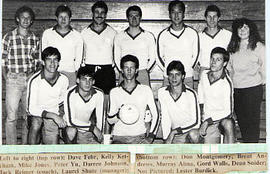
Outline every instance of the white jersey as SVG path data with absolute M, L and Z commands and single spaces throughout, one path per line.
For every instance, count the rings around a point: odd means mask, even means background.
M 203 104 L 204 112 L 202 120 L 204 121 L 208 119 L 212 120 L 213 121 L 218 121 L 229 116 L 233 113 L 233 87 L 232 82 L 228 74 L 224 72 L 223 73 L 220 79 L 217 80 L 211 83 L 210 83 L 208 75 L 210 71 L 203 71 L 200 80 L 198 87 L 198 91 L 199 101 L 200 104 Z
M 159 120 L 157 110 L 152 91 L 150 87 L 145 85 L 139 84 L 138 83 L 131 93 L 129 92 L 124 89 L 120 83 L 120 86 L 113 88 L 110 92 L 110 100 L 108 118 L 109 123 L 116 122 L 113 128 L 112 135 L 125 136 L 135 136 L 140 135 L 146 133 L 145 120 L 145 112 L 148 106 L 152 116 L 151 124 L 150 133 L 156 134 L 158 126 Z M 131 104 L 136 106 L 139 111 L 140 115 L 138 121 L 135 123 L 131 125 L 124 124 L 122 121 L 117 118 L 116 117 L 122 105 L 124 105 L 125 104 Z
M 42 50 L 50 46 L 54 47 L 58 49 L 61 55 L 61 61 L 59 62 L 59 66 L 58 71 L 61 71 L 74 72 L 78 70 L 82 62 L 83 46 L 83 41 L 81 37 L 80 33 L 73 29 L 70 30 L 67 34 L 63 36 L 59 34 L 56 30 L 56 26 L 55 26 L 44 31 L 42 38 Z
M 90 120 L 91 117 L 94 113 L 96 116 L 96 125 L 99 130 L 102 130 L 103 128 L 104 113 L 103 112 L 104 96 L 103 92 L 99 89 L 95 87 L 93 87 L 91 93 L 92 93 L 92 97 L 88 100 L 86 100 L 80 95 L 78 90 L 78 86 L 74 86 L 68 90 L 65 96 L 64 104 L 65 112 L 65 117 L 64 117 L 66 121 L 68 126 L 72 126 L 77 127 L 79 131 L 88 131 L 91 124 L 93 125 Z
M 193 69 L 195 65 L 197 62 L 199 51 L 199 39 L 197 31 L 190 27 L 185 25 L 182 31 L 179 36 L 177 36 L 171 31 L 172 29 L 173 28 L 169 27 L 160 32 L 159 36 L 158 37 L 157 45 L 159 61 L 159 65 L 160 65 L 164 72 L 164 76 L 166 77 L 166 70 L 169 63 L 175 60 L 181 61 L 183 64 L 185 68 L 186 73 L 186 77 L 192 77 L 193 75 Z
M 95 31 L 89 26 L 82 31 L 81 34 L 84 44 L 84 64 L 97 65 L 112 65 L 113 63 L 113 43 L 116 33 L 116 32 L 111 26 L 107 25 L 106 26 L 103 31 L 99 32 L 99 33 Z
M 156 58 L 156 44 L 154 35 L 151 33 L 142 29 L 140 33 L 134 37 L 133 37 L 127 32 L 128 28 L 116 35 L 114 43 L 114 56 L 117 67 L 120 71 L 120 61 L 122 57 L 129 54 L 137 57 L 139 61 L 139 70 L 147 69 L 148 71 L 154 65 Z
M 163 139 L 167 139 L 168 135 L 170 134 L 171 130 L 176 129 L 179 133 L 183 133 L 187 132 L 193 128 L 199 128 L 201 119 L 200 120 L 200 115 L 199 104 L 198 104 L 196 92 L 192 89 L 184 85 L 183 84 L 183 89 L 182 93 L 179 98 L 175 99 L 171 96 L 170 91 L 170 86 L 166 87 L 163 87 L 158 90 L 158 99 L 160 103 L 161 109 L 161 122 L 163 135 Z
M 200 49 L 199 61 L 201 67 L 210 68 L 210 57 L 212 49 L 213 49 L 216 47 L 221 47 L 227 50 L 227 47 L 230 41 L 232 33 L 226 29 L 220 28 L 218 32 L 213 36 L 209 35 L 204 29 L 203 31 L 199 33 Z
M 40 117 L 45 116 L 47 112 L 51 112 L 57 114 L 59 114 L 59 108 L 63 106 L 64 96 L 69 84 L 68 78 L 63 74 L 59 73 L 56 81 L 54 84 L 50 84 L 45 78 L 44 73 L 43 71 L 40 71 L 36 73 L 29 79 L 27 89 L 27 111 L 30 115 Z

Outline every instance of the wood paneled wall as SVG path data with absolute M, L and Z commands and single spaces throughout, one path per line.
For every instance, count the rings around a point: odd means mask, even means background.
M 31 6 L 36 14 L 36 19 L 33 26 L 33 30 L 40 35 L 45 29 L 55 25 L 55 18 L 54 14 L 58 5 L 65 4 L 71 8 L 72 12 L 72 26 L 80 32 L 84 27 L 88 26 L 92 19 L 91 8 L 94 2 L 93 0 L 72 0 L 70 1 L 52 0 L 3 0 L 3 33 L 5 33 L 16 26 L 14 22 L 14 16 L 16 9 L 23 5 Z M 240 17 L 246 17 L 255 21 L 258 25 L 261 34 L 264 38 L 265 14 L 265 4 L 264 0 L 224 0 L 220 1 L 210 0 L 201 1 L 195 0 L 184 1 L 186 6 L 185 23 L 192 26 L 197 30 L 200 31 L 205 27 L 204 16 L 204 12 L 207 6 L 207 5 L 214 4 L 220 7 L 222 15 L 220 23 L 222 27 L 229 29 L 231 28 L 231 24 L 234 19 Z M 161 30 L 169 25 L 168 8 L 168 1 L 145 1 L 141 0 L 131 1 L 125 1 L 108 1 L 106 2 L 109 8 L 107 18 L 110 24 L 118 31 L 125 29 L 127 26 L 125 12 L 128 7 L 132 5 L 137 5 L 141 7 L 143 12 L 142 25 L 146 30 L 153 32 L 156 36 Z

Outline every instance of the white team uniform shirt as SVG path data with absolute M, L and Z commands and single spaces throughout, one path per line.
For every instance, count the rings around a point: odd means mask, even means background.
M 192 89 L 184 85 L 183 84 L 183 89 L 182 93 L 179 98 L 175 100 L 171 95 L 169 91 L 170 90 L 170 86 L 166 87 L 163 87 L 158 90 L 158 99 L 160 103 L 161 109 L 161 123 L 163 135 L 163 139 L 167 139 L 171 131 L 171 130 L 175 129 L 179 132 L 185 133 L 194 128 L 199 128 L 200 124 L 200 114 L 199 105 L 197 100 L 197 96 L 196 92 Z
M 212 49 L 213 49 L 216 47 L 221 47 L 227 50 L 227 47 L 230 41 L 232 33 L 226 29 L 220 28 L 218 32 L 213 36 L 207 34 L 205 30 L 199 33 L 200 49 L 200 53 L 199 58 L 200 66 L 207 68 L 210 68 L 210 57 Z
M 83 41 L 81 37 L 80 33 L 73 29 L 71 29 L 69 33 L 68 32 L 65 36 L 61 36 L 56 30 L 56 26 L 55 26 L 44 31 L 42 38 L 42 50 L 50 46 L 54 47 L 58 49 L 61 55 L 61 61 L 59 62 L 59 66 L 58 71 L 61 71 L 74 72 L 78 70 L 82 62 L 83 48 Z
M 110 92 L 110 96 L 109 94 L 110 100 L 108 118 L 109 123 L 113 123 L 116 122 L 113 128 L 112 135 L 125 136 L 135 136 L 140 135 L 146 133 L 145 120 L 145 113 L 147 106 L 148 106 L 152 116 L 151 124 L 150 133 L 156 134 L 158 126 L 159 120 L 157 110 L 152 91 L 150 87 L 145 85 L 139 84 L 134 88 L 132 92 L 129 92 L 124 89 L 120 83 L 120 86 L 113 88 Z M 122 105 L 124 105 L 125 104 L 131 104 L 136 106 L 139 111 L 140 115 L 138 121 L 135 123 L 131 125 L 124 124 L 122 121 L 117 118 L 116 117 Z
M 91 124 L 93 124 L 90 120 L 90 119 L 94 111 L 96 115 L 96 121 L 97 121 L 96 125 L 98 129 L 102 131 L 103 127 L 104 111 L 103 113 L 104 96 L 103 91 L 95 87 L 93 87 L 92 92 L 92 97 L 88 100 L 84 100 L 78 91 L 78 86 L 74 86 L 67 91 L 64 102 L 65 115 L 64 119 L 66 120 L 68 126 L 73 126 L 78 128 L 78 130 L 83 132 L 88 131 Z
M 43 70 L 36 73 L 29 79 L 27 89 L 27 110 L 30 115 L 40 117 L 47 112 L 51 112 L 57 114 L 59 114 L 59 109 L 63 104 L 65 92 L 67 91 L 69 84 L 68 78 L 63 74 L 61 73 L 58 74 L 58 78 L 54 84 L 51 84 L 45 79 Z
M 113 43 L 115 36 L 117 32 L 110 26 L 108 25 L 107 24 L 105 29 L 99 33 L 95 32 L 97 31 L 92 30 L 90 26 L 82 30 L 81 35 L 83 39 L 84 47 L 84 58 L 83 63 L 85 64 L 98 65 L 109 65 L 113 64 Z
M 198 91 L 199 103 L 204 105 L 203 106 L 204 110 L 204 114 L 202 120 L 204 121 L 208 119 L 212 120 L 213 121 L 218 121 L 229 116 L 233 113 L 233 87 L 232 82 L 228 74 L 224 72 L 223 73 L 220 79 L 217 80 L 211 83 L 210 83 L 208 75 L 210 71 L 203 71 L 200 79 L 198 87 Z
M 140 33 L 134 37 L 133 37 L 127 32 L 128 28 L 116 35 L 114 43 L 114 56 L 116 65 L 119 70 L 121 69 L 120 66 L 120 61 L 122 57 L 129 54 L 137 57 L 139 61 L 139 70 L 147 69 L 148 71 L 153 66 L 156 60 L 157 55 L 156 54 L 156 44 L 154 35 L 151 33 L 142 29 Z
M 169 27 L 160 32 L 158 37 L 157 44 L 157 48 L 159 60 L 159 65 L 164 72 L 164 76 L 166 77 L 166 70 L 169 63 L 175 60 L 181 61 L 183 64 L 185 68 L 186 73 L 186 77 L 192 77 L 193 75 L 193 69 L 195 65 L 197 62 L 199 51 L 199 39 L 197 31 L 192 28 L 188 26 L 184 25 L 184 27 L 180 35 L 178 36 L 172 33 L 171 29 L 173 28 Z

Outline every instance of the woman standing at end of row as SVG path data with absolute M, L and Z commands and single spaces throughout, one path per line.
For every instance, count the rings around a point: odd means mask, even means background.
M 263 92 L 263 86 L 265 83 L 265 47 L 262 41 L 257 28 L 256 24 L 250 20 L 245 18 L 242 18 L 233 20 L 232 29 L 232 35 L 231 40 L 228 46 L 228 50 L 231 55 L 230 61 L 227 67 L 229 71 L 233 81 L 234 89 L 234 106 L 243 140 L 243 142 L 248 143 L 256 143 L 259 141 L 260 129 L 260 108 L 262 100 Z

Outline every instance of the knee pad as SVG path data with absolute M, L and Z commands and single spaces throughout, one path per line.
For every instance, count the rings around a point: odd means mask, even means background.
M 63 140 L 65 144 L 77 144 L 77 134 L 78 132 L 76 128 L 72 127 L 66 127 L 62 129 L 62 140 Z M 71 139 L 68 133 L 71 129 L 73 129 L 77 132 L 75 132 L 75 136 L 72 138 Z

